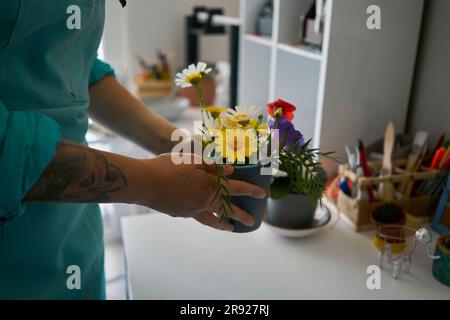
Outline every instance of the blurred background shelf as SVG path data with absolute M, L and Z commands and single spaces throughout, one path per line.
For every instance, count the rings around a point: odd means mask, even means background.
M 317 106 L 318 92 L 320 84 L 320 73 L 322 65 L 320 61 L 303 55 L 293 54 L 289 51 L 278 51 L 276 57 L 276 66 L 275 77 L 274 96 L 269 100 L 273 101 L 279 97 L 287 101 L 293 102 L 298 106 L 298 110 L 293 121 L 295 126 L 301 129 L 302 133 L 308 139 L 314 136 L 315 122 L 317 115 Z
M 344 145 L 353 145 L 359 138 L 368 144 L 384 134 L 386 123 L 393 121 L 398 132 L 404 132 L 407 116 L 423 13 L 424 0 L 378 0 L 376 4 L 383 8 L 382 24 L 390 27 L 379 30 L 370 30 L 366 27 L 367 9 L 373 2 L 366 0 L 326 0 L 321 48 L 317 50 L 303 44 L 296 46 L 290 44 L 300 43 L 300 15 L 314 1 L 308 0 L 273 0 L 272 36 L 266 38 L 256 37 L 258 16 L 268 0 L 240 0 L 240 14 L 243 24 L 241 40 L 239 104 L 265 107 L 266 103 L 282 97 L 298 107 L 294 122 L 307 138 L 312 138 L 314 146 L 327 150 L 337 150 L 339 159 L 345 159 Z M 329 173 L 336 172 L 336 166 L 325 160 L 325 167 Z
M 286 44 L 282 43 L 277 45 L 278 49 L 287 53 L 291 53 L 296 55 L 303 56 L 303 57 L 315 60 L 320 61 L 322 60 L 322 56 L 321 53 L 306 46 L 294 45 Z
M 272 46 L 272 40 L 270 37 L 262 36 L 248 33 L 244 35 L 244 39 L 248 41 L 256 43 L 267 46 Z

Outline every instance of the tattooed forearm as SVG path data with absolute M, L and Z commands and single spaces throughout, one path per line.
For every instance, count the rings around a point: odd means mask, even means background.
M 45 171 L 42 177 L 29 192 L 23 201 L 40 202 L 109 202 L 112 193 L 127 187 L 127 180 L 120 168 L 113 164 L 99 151 L 64 141 L 62 141 L 59 145 L 54 159 Z

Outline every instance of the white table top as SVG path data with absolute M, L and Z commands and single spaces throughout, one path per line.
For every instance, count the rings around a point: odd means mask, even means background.
M 370 233 L 354 233 L 342 221 L 332 228 L 308 238 L 300 239 L 286 239 L 275 234 L 264 225 L 256 232 L 248 234 L 235 234 L 216 231 L 203 226 L 191 219 L 176 219 L 160 214 L 141 215 L 122 219 L 122 228 L 127 265 L 130 297 L 136 299 L 450 299 L 450 289 L 436 281 L 432 275 L 432 261 L 426 255 L 424 246 L 418 244 L 412 260 L 411 274 L 402 274 L 399 280 L 394 280 L 391 276 L 391 266 L 381 270 L 381 290 L 367 290 L 366 282 L 369 275 L 365 272 L 369 265 L 377 264 L 377 251 L 372 247 Z
M 392 279 L 390 265 L 381 271 L 381 290 L 368 290 L 366 284 L 368 275 L 365 271 L 369 265 L 377 264 L 377 253 L 371 243 L 371 233 L 355 233 L 341 222 L 331 229 L 311 237 L 302 239 L 285 239 L 275 234 L 264 225 L 256 232 L 248 234 L 224 233 L 205 227 L 193 220 L 176 219 L 160 214 L 151 214 L 122 218 L 122 229 L 127 265 L 130 297 L 136 299 L 405 299 L 450 299 L 450 289 L 436 281 L 432 276 L 432 261 L 427 257 L 423 246 L 418 245 L 413 256 L 411 274 L 401 276 L 399 280 Z M 200 110 L 191 108 L 185 111 L 177 125 L 192 131 L 194 121 L 200 118 Z M 120 141 L 123 154 L 145 157 L 146 153 Z

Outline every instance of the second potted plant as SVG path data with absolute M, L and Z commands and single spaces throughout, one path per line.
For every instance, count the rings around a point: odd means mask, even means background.
M 311 139 L 305 143 L 303 135 L 299 131 L 295 129 L 291 121 L 293 120 L 296 107 L 285 101 L 279 100 L 268 105 L 268 113 L 273 117 L 269 123 L 270 128 L 278 129 L 280 137 L 279 156 L 279 171 L 271 186 L 268 207 L 268 222 L 277 227 L 288 229 L 305 229 L 311 227 L 313 222 L 318 201 L 321 197 L 324 190 L 327 178 L 325 172 L 322 168 L 318 158 L 323 155 L 327 157 L 332 153 L 322 153 L 317 149 L 310 148 Z

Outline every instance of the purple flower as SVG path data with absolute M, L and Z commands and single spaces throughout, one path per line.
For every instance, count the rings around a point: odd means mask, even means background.
M 288 149 L 292 147 L 302 146 L 305 143 L 304 138 L 300 131 L 296 130 L 293 124 L 285 119 L 285 117 L 279 117 L 277 123 L 275 119 L 271 118 L 269 122 L 269 129 L 278 129 L 281 142 L 284 148 Z
M 286 148 L 301 146 L 305 143 L 304 138 L 300 131 L 296 130 L 294 130 L 288 134 L 285 145 Z

